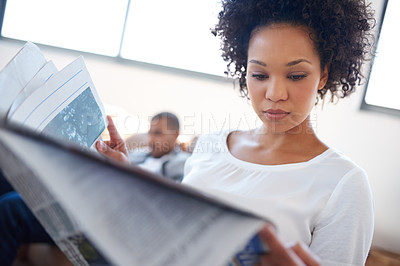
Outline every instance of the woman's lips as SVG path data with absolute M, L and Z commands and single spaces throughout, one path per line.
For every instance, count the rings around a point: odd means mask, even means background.
M 273 121 L 277 121 L 281 120 L 290 114 L 290 112 L 286 112 L 286 111 L 279 109 L 269 109 L 265 111 L 262 112 L 266 115 L 266 117 L 269 119 Z

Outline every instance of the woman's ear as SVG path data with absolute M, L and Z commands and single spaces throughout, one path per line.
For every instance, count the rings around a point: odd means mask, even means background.
M 318 85 L 318 90 L 320 90 L 324 87 L 327 82 L 329 75 L 329 68 L 327 64 L 324 68 L 323 73 L 322 71 L 320 81 Z

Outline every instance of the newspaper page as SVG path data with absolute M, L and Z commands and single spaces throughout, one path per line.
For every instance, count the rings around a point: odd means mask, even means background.
M 14 157 L 11 153 L 6 155 L 2 153 L 0 155 L 0 164 L 6 176 L 14 177 L 8 180 L 22 197 L 27 205 L 32 211 L 60 249 L 67 257 L 73 265 L 78 265 L 85 266 L 90 264 L 81 253 L 77 244 L 76 239 L 82 239 L 83 235 L 78 224 L 73 218 L 65 209 L 61 207 L 59 203 L 52 194 L 37 178 L 33 172 Z M 9 166 L 3 167 L 4 163 Z
M 87 237 L 87 241 L 113 265 L 171 265 L 175 266 L 198 265 L 225 265 L 236 252 L 242 249 L 251 238 L 265 223 L 265 219 L 223 203 L 185 186 L 162 178 L 133 166 L 120 165 L 102 158 L 95 154 L 67 148 L 27 136 L 23 136 L 0 128 L 0 145 L 1 165 L 12 179 L 19 179 L 20 175 L 10 173 L 15 171 L 4 154 L 12 153 L 17 161 L 36 175 L 29 181 L 27 177 L 23 182 L 40 182 L 56 197 L 60 208 L 66 213 L 71 213 L 81 226 L 83 236 Z M 37 191 L 29 193 L 35 195 Z
M 40 87 L 35 90 L 13 111 L 8 120 L 14 123 L 52 137 L 74 142 L 86 147 L 90 147 L 98 138 L 104 130 L 106 126 L 106 116 L 104 108 L 95 88 L 85 64 L 82 55 L 60 71 L 56 73 L 46 82 Z
M 16 109 L 33 93 L 36 89 L 40 87 L 46 82 L 57 72 L 57 68 L 56 67 L 52 61 L 48 61 L 36 74 L 20 92 L 16 97 L 13 102 L 7 115 L 8 120 L 9 119 Z
M 46 63 L 46 60 L 38 47 L 29 41 L 22 48 L 14 57 L 3 69 L 0 73 L 0 121 L 4 121 L 13 102 L 17 96 L 26 85 Z

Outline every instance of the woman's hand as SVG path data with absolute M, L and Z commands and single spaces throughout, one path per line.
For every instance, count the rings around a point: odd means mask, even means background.
M 110 141 L 97 141 L 96 144 L 96 148 L 98 152 L 110 158 L 123 162 L 129 163 L 129 159 L 128 152 L 125 141 L 122 138 L 119 134 L 115 126 L 111 117 L 107 116 L 108 121 L 108 125 L 107 128 L 109 132 L 110 137 Z
M 297 244 L 291 247 L 285 247 L 280 239 L 279 239 L 271 225 L 266 225 L 259 233 L 262 240 L 268 245 L 270 251 L 268 254 L 261 256 L 260 266 L 280 266 L 278 265 L 287 266 L 297 266 L 301 265 L 316 266 L 320 265 L 319 258 L 312 254 L 308 247 L 301 243 L 297 243 Z

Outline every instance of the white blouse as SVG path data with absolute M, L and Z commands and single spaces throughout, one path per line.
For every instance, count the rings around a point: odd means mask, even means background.
M 366 173 L 348 158 L 334 149 L 330 148 L 321 154 L 306 162 L 278 165 L 262 165 L 248 162 L 238 159 L 231 154 L 227 145 L 227 137 L 230 131 L 225 131 L 220 133 L 210 134 L 200 137 L 193 154 L 187 161 L 185 167 L 185 175 L 183 183 L 231 202 L 236 205 L 250 210 L 271 220 L 276 226 L 280 236 L 286 244 L 302 241 L 307 244 L 313 252 L 321 258 L 323 265 L 364 265 L 372 241 L 374 217 L 372 196 Z

